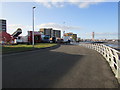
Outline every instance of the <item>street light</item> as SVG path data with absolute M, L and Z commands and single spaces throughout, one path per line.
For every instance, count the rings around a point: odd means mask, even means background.
M 63 24 L 65 27 L 65 23 L 66 23 L 64 20 Z M 65 35 L 65 30 L 63 31 L 64 33 Z
M 33 27 L 32 38 L 32 43 L 34 49 L 34 10 L 36 7 L 31 8 L 33 9 Z

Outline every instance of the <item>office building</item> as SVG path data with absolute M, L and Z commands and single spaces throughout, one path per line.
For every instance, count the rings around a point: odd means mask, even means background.
M 0 19 L 0 32 L 4 31 L 5 33 L 6 31 L 6 20 L 2 19 Z
M 59 30 L 53 30 L 53 37 L 60 38 L 61 38 L 61 31 Z
M 51 39 L 51 37 L 61 38 L 61 31 L 59 30 L 54 30 L 51 28 L 41 28 L 40 31 L 41 34 L 45 35 L 49 35 Z
M 52 37 L 52 28 L 41 28 L 40 31 L 41 34 L 46 35 L 50 35 L 48 36 Z

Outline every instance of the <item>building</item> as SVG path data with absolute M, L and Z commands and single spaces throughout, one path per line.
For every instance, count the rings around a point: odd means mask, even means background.
M 59 30 L 53 30 L 53 37 L 60 38 L 61 38 L 61 31 Z
M 0 33 L 2 31 L 6 32 L 7 28 L 6 30 L 6 20 L 2 19 L 0 19 Z
M 52 37 L 52 28 L 41 28 L 40 31 L 41 34 L 46 35 L 50 35 L 48 36 Z
M 65 33 L 64 36 L 71 36 L 72 38 L 73 33 L 71 32 L 69 33 Z
M 45 35 L 49 35 L 51 39 L 51 37 L 61 38 L 61 31 L 59 30 L 54 30 L 51 28 L 41 28 L 40 31 L 41 34 Z
M 77 34 L 73 34 L 72 36 L 72 40 L 73 38 L 76 42 L 77 40 Z

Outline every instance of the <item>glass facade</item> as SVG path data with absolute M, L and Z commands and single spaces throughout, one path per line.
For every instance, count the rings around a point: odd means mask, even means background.
M 6 33 L 6 20 L 0 19 L 0 31 L 5 31 Z

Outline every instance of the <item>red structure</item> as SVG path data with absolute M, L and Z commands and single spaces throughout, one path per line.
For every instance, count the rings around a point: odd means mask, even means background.
M 40 43 L 42 41 L 41 34 L 38 32 L 34 32 L 34 42 L 36 43 Z M 32 43 L 32 31 L 28 31 L 28 42 L 31 43 Z
M 0 40 L 2 44 L 5 43 L 11 43 L 13 41 L 13 37 L 9 34 L 6 32 L 0 32 Z

